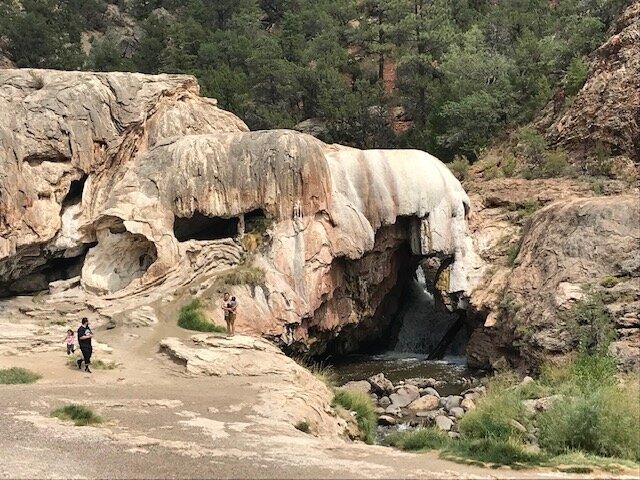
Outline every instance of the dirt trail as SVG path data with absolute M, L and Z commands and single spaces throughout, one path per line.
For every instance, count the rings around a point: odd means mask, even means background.
M 34 385 L 0 386 L 0 478 L 7 478 L 408 478 L 571 478 L 576 476 L 550 471 L 516 471 L 508 469 L 492 470 L 458 464 L 439 459 L 436 453 L 410 454 L 383 447 L 349 442 L 334 436 L 317 437 L 297 431 L 291 422 L 282 421 L 281 409 L 293 408 L 301 393 L 285 379 L 275 375 L 249 376 L 188 377 L 181 366 L 157 353 L 157 341 L 161 336 L 170 335 L 187 339 L 190 334 L 163 322 L 153 328 L 118 328 L 98 333 L 98 339 L 109 344 L 113 351 L 109 354 L 97 352 L 96 358 L 116 361 L 121 365 L 115 370 L 96 370 L 90 375 L 66 365 L 62 343 L 60 351 L 0 357 L 0 367 L 21 366 L 40 372 L 44 378 Z M 78 402 L 91 407 L 104 417 L 105 423 L 97 427 L 77 427 L 49 416 L 52 409 L 71 402 Z M 275 396 L 271 392 L 284 392 L 285 400 Z M 241 355 L 252 355 L 246 349 Z

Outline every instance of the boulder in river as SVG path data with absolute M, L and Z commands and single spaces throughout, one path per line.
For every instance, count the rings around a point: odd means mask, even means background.
M 393 405 L 395 405 L 401 408 L 408 406 L 412 402 L 420 397 L 418 388 L 413 385 L 405 385 L 399 388 L 398 388 L 396 392 L 390 395 L 389 397 Z
M 379 397 L 378 404 L 382 407 L 388 407 L 391 403 L 391 402 L 388 396 L 384 396 L 380 398 Z
M 437 390 L 431 387 L 429 387 L 422 389 L 420 392 L 421 396 L 426 395 L 431 395 L 440 398 L 440 395 Z
M 444 400 L 444 401 L 443 405 L 446 410 L 450 412 L 452 408 L 459 407 L 460 407 L 463 398 L 461 396 L 457 395 L 450 395 L 450 396 L 442 398 L 441 401 Z
M 472 399 L 466 397 L 461 401 L 460 406 L 466 411 L 475 410 L 476 406 Z
M 415 400 L 409 404 L 407 408 L 414 411 L 425 411 L 434 410 L 438 408 L 439 404 L 439 398 L 435 396 L 431 395 L 425 395 Z
M 384 395 L 388 395 L 394 392 L 394 386 L 391 381 L 386 378 L 383 373 L 379 373 L 367 379 L 371 386 L 373 392 Z
M 378 424 L 380 425 L 387 426 L 391 426 L 396 425 L 397 421 L 396 418 L 390 415 L 382 415 L 378 417 Z
M 446 431 L 450 431 L 453 426 L 453 421 L 447 417 L 443 415 L 440 415 L 435 418 L 435 422 L 436 426 L 439 430 Z
M 450 409 L 449 413 L 458 419 L 462 418 L 465 412 L 463 408 L 461 407 L 454 407 Z

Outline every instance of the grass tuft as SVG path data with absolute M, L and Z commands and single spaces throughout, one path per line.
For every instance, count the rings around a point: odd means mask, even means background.
M 474 439 L 463 438 L 459 440 L 449 442 L 443 450 L 443 457 L 453 459 L 461 457 L 466 459 L 470 459 L 485 463 L 497 465 L 524 465 L 531 466 L 540 464 L 547 458 L 544 454 L 531 451 L 515 440 L 507 440 L 494 438 Z
M 191 302 L 180 309 L 178 321 L 178 326 L 190 330 L 205 332 L 226 332 L 226 328 L 214 324 L 208 321 L 203 311 L 203 303 L 198 299 L 196 299 Z
M 265 272 L 262 268 L 240 265 L 220 275 L 217 279 L 217 283 L 221 285 L 248 285 L 253 287 L 258 286 L 264 286 L 265 282 Z
M 514 382 L 513 376 L 506 374 L 495 377 L 489 384 L 486 395 L 479 399 L 474 410 L 468 412 L 461 420 L 459 424 L 460 432 L 466 437 L 473 439 L 493 439 L 508 440 L 512 438 L 520 438 L 523 434 L 511 424 L 513 419 L 524 425 L 527 425 L 526 412 L 519 393 L 511 388 Z
M 360 439 L 369 444 L 373 443 L 374 435 L 377 423 L 377 419 L 372 401 L 369 395 L 361 392 L 355 392 L 343 390 L 338 390 L 335 395 L 332 402 L 332 406 L 339 405 L 350 411 L 355 412 L 356 418 L 360 433 Z
M 306 420 L 300 420 L 295 426 L 296 429 L 305 433 L 310 433 L 310 425 L 308 421 Z
M 92 424 L 98 424 L 103 422 L 102 418 L 93 412 L 90 408 L 76 404 L 69 404 L 52 411 L 51 415 L 62 420 L 72 420 L 76 426 L 84 426 Z
M 311 372 L 316 378 L 324 383 L 330 388 L 334 388 L 337 384 L 337 377 L 332 367 L 315 362 L 303 356 L 293 356 L 292 359 L 297 363 Z
M 5 369 L 0 369 L 0 384 L 26 384 L 33 383 L 42 377 L 40 374 L 30 371 L 30 370 L 18 367 L 13 367 Z
M 117 368 L 117 363 L 113 361 L 104 361 L 100 359 L 96 359 L 98 360 L 92 360 L 91 363 L 91 367 L 96 369 L 107 370 L 112 370 Z
M 604 278 L 603 278 L 601 282 L 600 283 L 601 286 L 607 288 L 611 288 L 617 285 L 619 282 L 618 278 L 617 278 L 613 276 L 608 276 Z
M 385 437 L 384 444 L 409 451 L 430 450 L 443 448 L 449 440 L 448 436 L 443 432 L 434 428 L 420 428 L 415 430 L 406 432 L 395 432 Z

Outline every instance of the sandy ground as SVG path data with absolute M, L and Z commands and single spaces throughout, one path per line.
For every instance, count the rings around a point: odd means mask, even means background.
M 185 375 L 184 369 L 157 352 L 158 339 L 168 334 L 189 337 L 188 333 L 171 326 L 127 330 L 123 328 L 98 333 L 99 340 L 114 348 L 111 354 L 97 353 L 95 357 L 120 362 L 115 370 L 95 370 L 91 375 L 68 366 L 62 343 L 59 352 L 0 357 L 0 367 L 21 366 L 41 373 L 44 377 L 34 385 L 0 385 L 0 478 L 471 478 L 572 478 L 577 476 L 550 470 L 487 469 L 459 464 L 439 459 L 437 453 L 410 454 L 379 446 L 370 446 L 333 437 L 317 437 L 297 431 L 291 424 L 274 419 L 269 399 L 263 392 L 270 384 L 276 387 L 284 381 L 276 376 L 249 377 L 233 376 L 192 378 Z M 93 407 L 106 421 L 98 427 L 77 427 L 50 416 L 51 410 L 73 401 Z M 630 472 L 628 478 L 637 478 L 637 472 Z

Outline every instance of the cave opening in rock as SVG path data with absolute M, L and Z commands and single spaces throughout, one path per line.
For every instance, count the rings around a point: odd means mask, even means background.
M 49 290 L 49 283 L 65 280 L 80 276 L 88 249 L 96 243 L 91 244 L 86 244 L 80 254 L 70 257 L 58 256 L 50 257 L 43 263 L 31 269 L 24 275 L 10 282 L 0 283 L 0 298 L 4 298 L 19 295 L 30 295 Z
M 181 242 L 189 240 L 196 240 L 200 241 L 207 240 L 217 240 L 227 238 L 232 238 L 238 235 L 239 219 L 238 217 L 225 218 L 221 217 L 212 217 L 204 215 L 197 211 L 190 217 L 175 217 L 174 224 L 174 234 L 177 240 Z
M 88 177 L 87 175 L 84 175 L 80 178 L 72 181 L 70 185 L 69 189 L 63 201 L 63 207 L 76 204 L 82 200 L 82 196 L 85 184 Z
M 263 209 L 257 209 L 246 213 L 243 215 L 244 221 L 244 231 L 247 232 L 264 233 L 269 225 L 270 221 Z
M 127 231 L 122 221 L 118 219 L 108 226 L 97 231 L 98 244 L 89 251 L 83 269 L 83 286 L 87 289 L 100 294 L 111 293 L 121 290 L 130 285 L 133 281 L 142 277 L 157 259 L 158 254 L 155 244 L 144 236 Z

